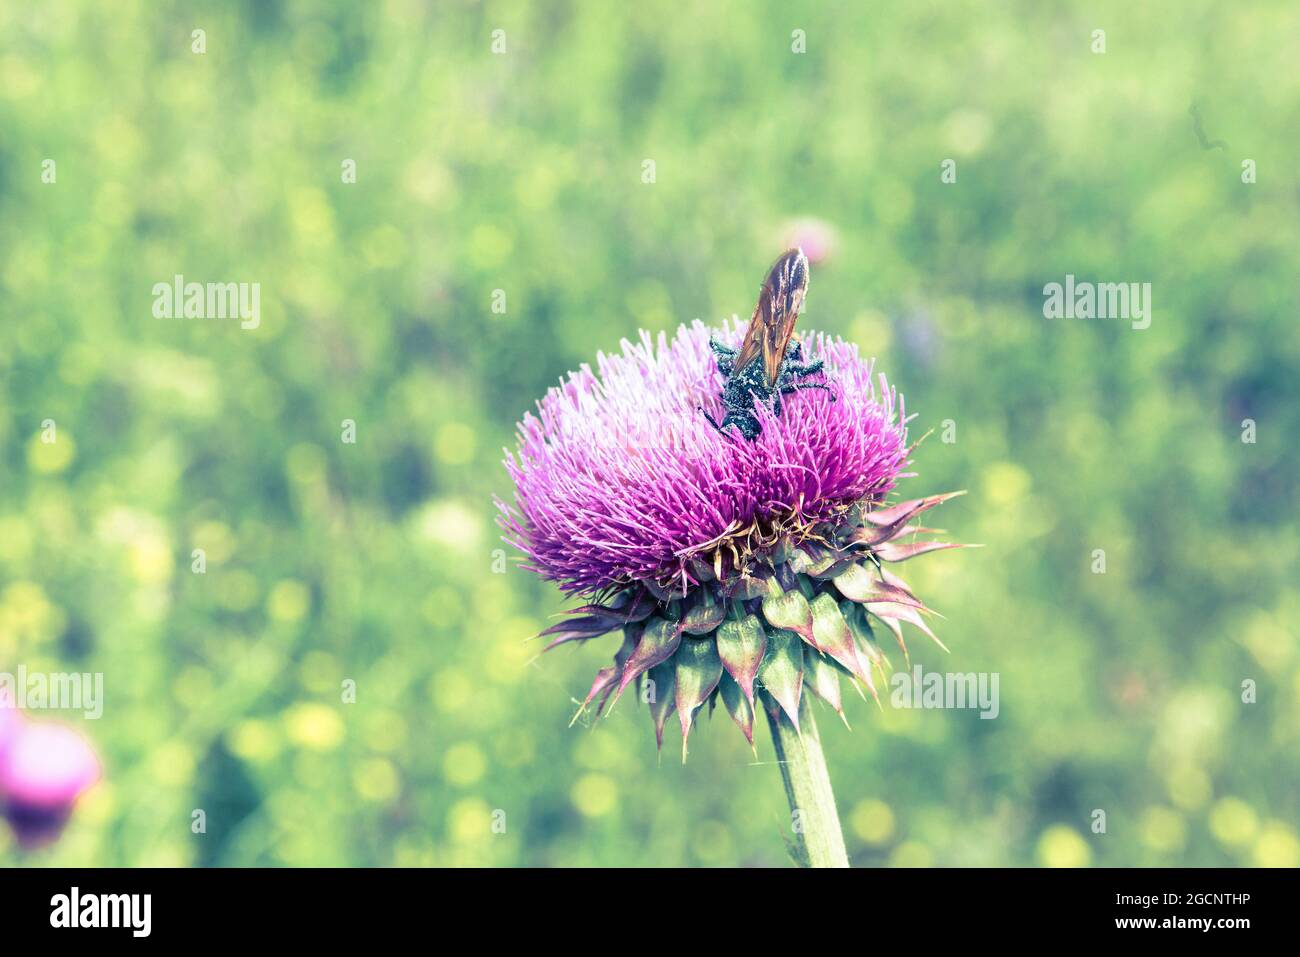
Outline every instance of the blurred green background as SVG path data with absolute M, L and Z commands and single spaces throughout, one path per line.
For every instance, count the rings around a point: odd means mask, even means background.
M 831 258 L 816 266 L 804 324 L 855 339 L 905 393 L 922 444 L 903 494 L 971 489 L 937 514 L 954 538 L 987 546 L 919 560 L 906 576 L 947 619 L 937 624 L 951 656 L 917 638 L 913 657 L 928 669 L 1000 673 L 1001 716 L 847 705 L 852 734 L 823 708 L 821 726 L 853 861 L 860 865 L 1300 865 L 1297 507 L 1300 74 L 1294 68 L 1300 11 L 1294 3 L 676 3 L 97 3 L 54 0 L 0 6 L 0 669 L 103 671 L 107 699 L 101 721 L 62 716 L 93 738 L 107 769 L 57 846 L 26 856 L 0 835 L 0 863 L 128 865 L 783 865 L 787 808 L 764 728 L 757 762 L 723 715 L 696 733 L 684 768 L 672 737 L 659 761 L 647 715 L 629 699 L 595 728 L 566 726 L 616 636 L 535 659 L 534 635 L 564 606 L 554 588 L 500 560 L 491 496 L 510 493 L 500 462 L 518 417 L 561 375 L 637 331 L 746 313 L 793 220 L 813 217 L 834 234 Z M 1065 277 L 1153 284 L 1153 324 L 1044 319 L 1042 286 Z M 261 325 L 152 317 L 152 286 L 180 273 L 193 280 L 261 283 Z M 1107 811 L 1107 834 L 1092 833 L 1092 809 Z M 193 809 L 207 812 L 207 833 L 190 833 Z M 957 183 L 940 182 L 942 160 L 956 160 Z M 1242 160 L 1256 161 L 1258 183 L 1242 183 Z

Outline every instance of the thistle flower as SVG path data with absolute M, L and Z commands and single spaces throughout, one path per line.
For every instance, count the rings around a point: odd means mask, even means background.
M 758 405 L 763 430 L 753 442 L 717 432 L 699 409 L 721 418 L 721 380 L 708 347 L 710 330 L 698 322 L 656 342 L 646 333 L 554 387 L 519 425 L 519 449 L 505 460 L 516 487 L 515 505 L 498 503 L 507 540 L 526 555 L 525 566 L 590 601 L 545 633 L 548 649 L 622 630 L 625 638 L 612 667 L 601 670 L 582 704 L 600 712 L 636 680 L 653 680 L 651 712 L 660 745 L 666 720 L 676 709 L 686 745 L 698 707 L 719 699 L 752 745 L 755 704 L 782 710 L 796 728 L 804 686 L 841 713 L 840 676 L 855 678 L 874 693 L 872 670 L 884 668 L 877 630 L 889 631 L 903 646 L 902 621 L 933 635 L 921 615 L 927 610 L 902 580 L 881 566 L 954 545 L 913 541 L 918 516 L 950 495 L 883 504 L 909 461 L 904 402 L 852 345 L 820 334 L 808 336 L 810 358 L 823 359 L 834 394 L 806 391 L 785 401 L 780 416 Z M 733 323 L 721 338 L 737 345 L 742 329 Z
M 771 726 L 792 806 L 821 803 L 829 824 L 822 862 L 847 863 L 806 691 L 823 700 L 843 717 L 841 678 L 876 695 L 875 678 L 888 666 L 879 641 L 888 632 L 907 655 L 903 623 L 935 638 L 923 616 L 929 611 L 888 565 L 955 545 L 916 537 L 932 531 L 915 520 L 952 495 L 888 502 L 911 454 L 904 401 L 853 345 L 817 332 L 805 336 L 796 354 L 820 379 L 769 404 L 755 398 L 753 412 L 760 428 L 750 441 L 735 427 L 724 432 L 710 424 L 724 419 L 720 361 L 739 347 L 745 328 L 733 321 L 716 336 L 723 348 L 710 349 L 711 330 L 698 321 L 670 338 L 646 334 L 567 376 L 518 425 L 518 448 L 504 460 L 515 487 L 514 503 L 497 502 L 505 540 L 524 553 L 523 565 L 587 601 L 542 635 L 550 639 L 544 650 L 621 630 L 623 639 L 611 665 L 598 672 L 573 720 L 592 707 L 598 717 L 632 685 L 648 705 L 658 745 L 674 711 L 681 727 L 683 760 L 699 708 L 720 702 L 752 746 L 754 717 L 761 705 Z
M 20 844 L 29 848 L 47 843 L 57 837 L 66 823 L 77 800 L 100 776 L 99 762 L 89 744 L 71 729 L 54 723 L 28 721 L 8 702 L 0 699 L 0 810 L 13 828 Z

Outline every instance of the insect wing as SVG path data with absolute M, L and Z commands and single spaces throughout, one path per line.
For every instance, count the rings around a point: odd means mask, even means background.
M 732 369 L 740 372 L 761 354 L 766 379 L 770 388 L 775 383 L 807 291 L 808 281 L 808 262 L 801 249 L 792 249 L 783 254 L 771 268 L 761 288 L 759 299 Z
M 772 298 L 770 290 L 766 282 L 760 292 L 760 296 L 741 345 L 732 365 L 733 370 L 740 372 L 763 353 L 763 345 L 772 312 Z

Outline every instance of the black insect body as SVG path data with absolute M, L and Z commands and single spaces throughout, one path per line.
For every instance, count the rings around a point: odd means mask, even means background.
M 760 359 L 752 360 L 746 368 L 737 373 L 733 371 L 737 351 L 711 339 L 710 346 L 717 358 L 718 368 L 725 380 L 721 397 L 727 412 L 721 424 L 717 423 L 708 412 L 703 412 L 713 426 L 725 434 L 728 425 L 735 425 L 746 440 L 753 440 L 761 433 L 761 426 L 754 412 L 755 400 L 770 404 L 775 415 L 781 415 L 781 396 L 791 394 L 802 389 L 822 389 L 830 392 L 829 387 L 823 384 L 797 381 L 823 371 L 823 359 L 803 365 L 801 344 L 797 341 L 791 344 L 780 366 L 775 384 L 768 385 Z
M 772 267 L 761 289 L 759 300 L 739 351 L 711 339 L 710 344 L 725 382 L 721 396 L 726 412 L 721 425 L 705 410 L 701 410 L 712 425 L 723 434 L 733 424 L 745 439 L 752 441 L 761 433 L 761 426 L 754 412 L 755 401 L 768 404 L 776 416 L 781 414 L 781 397 L 803 389 L 831 390 L 824 384 L 799 381 L 824 370 L 822 359 L 804 364 L 801 343 L 793 338 L 794 327 L 808 287 L 809 273 L 808 262 L 801 249 L 792 249 L 783 254 Z

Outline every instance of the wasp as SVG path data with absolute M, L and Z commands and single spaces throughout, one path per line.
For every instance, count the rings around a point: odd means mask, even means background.
M 710 346 L 724 380 L 721 398 L 727 412 L 720 425 L 705 409 L 700 409 L 713 427 L 725 435 L 728 427 L 734 425 L 745 439 L 752 441 L 761 433 L 761 426 L 754 412 L 755 401 L 770 405 L 775 416 L 781 413 L 781 397 L 805 389 L 831 390 L 824 384 L 799 381 L 823 371 L 823 359 L 804 364 L 801 343 L 793 334 L 809 286 L 809 262 L 802 249 L 794 248 L 783 253 L 771 267 L 761 288 L 759 298 L 739 350 L 735 350 L 711 338 Z

